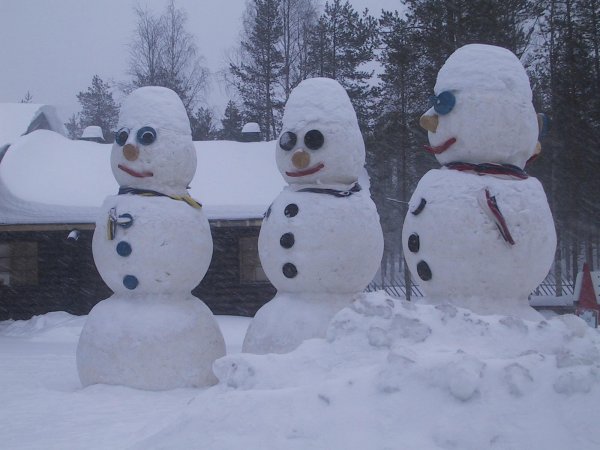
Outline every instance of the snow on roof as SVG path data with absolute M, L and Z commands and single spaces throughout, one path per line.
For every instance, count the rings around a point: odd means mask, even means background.
M 260 127 L 258 123 L 254 122 L 249 122 L 244 125 L 242 129 L 242 133 L 260 133 Z
M 83 131 L 81 137 L 81 139 L 85 139 L 98 138 L 104 139 L 104 138 L 101 126 L 97 126 L 91 125 L 93 126 L 87 126 Z
M 26 103 L 0 103 L 0 145 L 12 143 L 21 136 L 32 131 L 31 127 L 39 116 L 43 114 L 48 122 L 51 130 L 64 135 L 66 134 L 63 123 L 57 114 L 55 108 L 49 105 Z
M 98 209 L 106 196 L 115 194 L 119 189 L 111 171 L 110 164 L 111 145 L 78 140 L 73 141 L 51 131 L 39 130 L 18 139 L 7 151 L 0 164 L 0 224 L 65 223 L 90 223 L 95 221 Z M 276 166 L 274 156 L 275 146 L 273 142 L 242 143 L 229 141 L 195 141 L 199 167 L 191 184 L 190 194 L 203 204 L 208 217 L 212 219 L 245 219 L 260 218 L 269 205 L 285 184 Z

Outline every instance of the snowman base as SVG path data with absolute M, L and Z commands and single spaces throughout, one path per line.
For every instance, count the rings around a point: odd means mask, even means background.
M 218 383 L 212 369 L 212 365 L 215 360 L 225 355 L 225 343 L 216 321 L 208 307 L 201 301 L 189 294 L 174 299 L 172 295 L 151 295 L 136 297 L 127 297 L 116 294 L 108 299 L 100 302 L 91 311 L 81 334 L 77 350 L 77 366 L 82 386 L 99 383 L 120 385 L 149 390 L 165 390 L 177 388 L 192 388 L 208 386 Z
M 278 292 L 274 298 L 266 304 L 257 312 L 248 329 L 243 344 L 242 351 L 246 353 L 262 354 L 273 353 L 288 353 L 295 349 L 305 340 L 313 338 L 324 338 L 329 324 L 336 313 L 342 309 L 349 306 L 363 294 L 350 293 L 344 294 L 334 293 L 282 293 Z

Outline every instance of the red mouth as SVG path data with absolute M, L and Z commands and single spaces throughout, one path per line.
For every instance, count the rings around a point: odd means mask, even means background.
M 303 170 L 294 172 L 290 172 L 286 171 L 286 175 L 292 177 L 300 177 L 313 174 L 325 167 L 323 163 L 318 163 L 318 164 L 310 168 Z
M 454 137 L 449 139 L 442 144 L 441 145 L 432 147 L 427 145 L 424 145 L 425 150 L 430 153 L 433 154 L 440 154 L 444 152 L 450 148 L 456 141 L 456 137 L 455 139 Z
M 132 176 L 138 178 L 142 178 L 151 177 L 153 176 L 153 172 L 147 171 L 142 172 L 138 172 L 126 166 L 120 164 L 119 163 L 118 168 Z

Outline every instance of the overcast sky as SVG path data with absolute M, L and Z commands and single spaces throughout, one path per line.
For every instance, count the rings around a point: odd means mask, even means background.
M 34 102 L 56 105 L 63 121 L 80 108 L 75 95 L 89 86 L 93 75 L 97 74 L 106 81 L 123 81 L 127 79 L 128 46 L 135 26 L 133 5 L 137 3 L 162 12 L 168 0 L 38 0 L 0 0 L 0 102 L 18 102 L 29 90 Z M 242 16 L 247 0 L 176 0 L 176 6 L 185 10 L 188 16 L 187 29 L 195 35 L 200 53 L 204 56 L 207 68 L 214 73 L 226 67 L 226 55 L 239 44 Z M 350 0 L 354 7 L 361 12 L 366 7 L 377 17 L 382 8 L 392 10 L 400 8 L 400 0 Z M 207 102 L 219 117 L 227 100 L 227 92 L 214 82 Z

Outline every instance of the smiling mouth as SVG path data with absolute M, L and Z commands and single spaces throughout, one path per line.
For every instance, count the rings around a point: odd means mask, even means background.
M 142 178 L 151 177 L 153 176 L 153 172 L 147 171 L 142 172 L 138 172 L 128 167 L 121 164 L 118 164 L 118 168 L 130 175 L 137 178 Z
M 435 155 L 440 154 L 444 152 L 450 148 L 456 141 L 456 138 L 452 137 L 439 146 L 433 146 L 424 145 L 425 150 L 430 153 Z
M 294 177 L 300 177 L 313 174 L 317 172 L 325 167 L 323 163 L 318 163 L 318 164 L 310 168 L 303 170 L 292 172 L 287 171 L 285 172 L 287 176 Z

